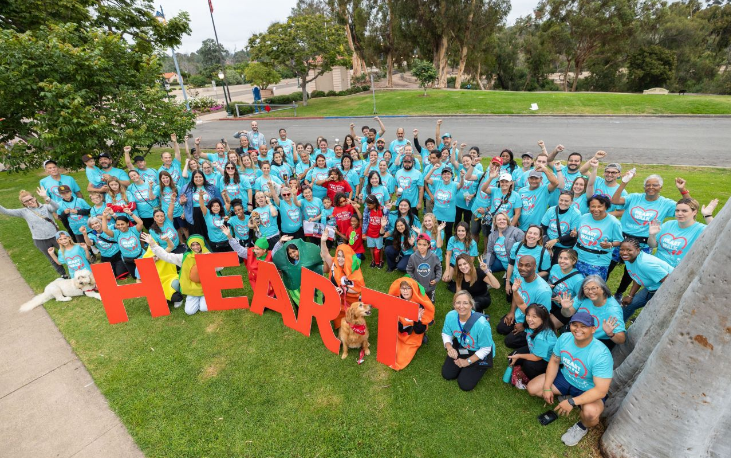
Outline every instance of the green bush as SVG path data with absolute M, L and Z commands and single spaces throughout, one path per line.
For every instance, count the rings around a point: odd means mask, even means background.
M 217 101 L 210 97 L 198 97 L 189 99 L 189 102 L 192 109 L 198 109 L 196 110 L 204 109 L 208 109 L 214 106 L 219 104 Z
M 331 97 L 339 95 L 333 90 L 331 90 L 326 93 L 326 97 Z
M 348 90 L 341 90 L 343 91 L 339 91 L 335 94 L 338 96 L 346 96 L 351 94 L 353 92 L 348 92 Z
M 239 115 L 245 115 L 249 114 L 254 113 L 254 106 L 247 103 L 247 102 L 236 101 L 230 103 L 227 107 L 227 112 L 231 113 L 236 116 L 236 104 L 240 104 L 239 107 Z
M 204 87 L 210 84 L 210 78 L 208 78 L 202 75 L 191 75 L 186 81 L 190 86 L 197 87 Z
M 315 98 L 326 97 L 327 95 L 324 91 L 316 90 L 311 93 L 310 98 Z
M 276 104 L 290 104 L 293 102 L 302 101 L 302 92 L 297 92 L 291 94 L 275 96 L 265 99 L 265 103 Z

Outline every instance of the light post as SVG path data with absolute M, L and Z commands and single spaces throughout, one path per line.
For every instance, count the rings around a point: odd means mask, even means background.
M 209 7 L 216 44 L 218 49 L 220 53 L 222 67 L 225 71 L 225 59 L 223 55 L 222 51 L 220 51 L 221 47 L 218 39 L 217 32 L 213 15 L 213 9 L 212 2 L 213 1 L 209 0 Z M 230 93 L 229 91 L 227 98 L 226 95 L 228 88 L 226 84 L 224 80 L 223 82 L 223 77 L 219 76 L 222 80 L 223 86 L 222 91 L 223 89 L 224 95 L 226 100 L 230 100 Z M 219 72 L 219 75 L 223 73 Z M 228 111 L 228 105 L 227 108 Z
M 183 95 L 187 110 L 189 111 L 191 110 L 186 91 L 183 79 L 181 74 L 174 47 L 171 47 L 172 56 L 176 70 L 179 83 L 180 83 Z M 160 11 L 155 12 L 155 16 L 160 22 L 164 23 L 166 22 L 163 9 L 160 4 Z
M 229 97 L 228 99 L 226 88 L 227 90 L 225 79 L 225 75 L 223 71 L 219 71 L 218 75 L 217 75 L 221 81 L 223 86 L 223 88 L 222 92 L 223 92 L 226 105 L 226 109 L 228 112 L 229 101 Z

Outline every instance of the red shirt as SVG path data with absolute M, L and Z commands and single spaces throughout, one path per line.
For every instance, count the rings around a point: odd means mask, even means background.
M 333 207 L 333 216 L 336 221 L 337 230 L 341 233 L 347 235 L 346 231 L 351 225 L 350 220 L 352 215 L 356 213 L 354 208 L 349 204 L 344 205 L 346 206 L 340 207 Z
M 377 210 L 369 210 L 369 223 L 366 229 L 366 236 L 372 238 L 377 238 L 382 237 L 380 233 L 381 225 L 381 219 L 383 216 L 383 209 Z
M 363 245 L 362 228 L 360 227 L 356 229 L 349 225 L 344 233 L 347 238 L 347 242 L 353 249 L 356 254 L 365 253 L 365 250 Z
M 344 181 L 327 181 L 324 186 L 327 191 L 327 196 L 334 202 L 334 198 L 337 193 L 345 193 L 349 195 L 352 191 L 352 189 L 348 182 L 343 180 Z

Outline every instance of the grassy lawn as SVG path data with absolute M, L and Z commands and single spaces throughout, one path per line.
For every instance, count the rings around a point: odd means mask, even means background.
M 401 90 L 397 91 L 376 91 L 377 112 L 382 115 L 510 114 L 649 114 L 731 114 L 731 96 L 694 96 L 599 93 L 575 93 L 553 92 L 542 93 L 495 91 L 447 90 L 430 90 L 426 98 L 420 90 Z M 297 116 L 351 116 L 370 115 L 373 111 L 373 100 L 371 92 L 352 96 L 319 98 L 310 100 L 307 107 L 297 107 Z M 294 116 L 292 109 L 260 116 L 265 117 Z M 531 103 L 538 103 L 538 111 L 530 111 Z
M 439 373 L 445 354 L 439 337 L 444 316 L 451 308 L 451 295 L 442 287 L 438 288 L 436 325 L 429 331 L 430 342 L 419 350 L 412 364 L 398 373 L 378 363 L 374 353 L 359 367 L 352 353 L 347 362 L 323 348 L 315 325 L 311 339 L 283 326 L 279 314 L 267 311 L 262 317 L 243 310 L 203 313 L 188 317 L 181 308 L 173 310 L 170 316 L 152 320 L 145 302 L 138 300 L 126 301 L 130 322 L 109 326 L 100 302 L 80 297 L 69 303 L 48 302 L 46 308 L 147 457 L 358 457 L 362 456 L 477 457 L 576 457 L 599 456 L 596 444 L 600 433 L 596 430 L 577 447 L 567 449 L 559 438 L 576 419 L 576 415 L 542 428 L 535 417 L 549 408 L 541 401 L 502 383 L 507 352 L 497 332 L 495 365 L 472 393 L 461 392 L 455 382 L 445 382 Z M 0 216 L 0 241 L 35 292 L 55 278 L 55 273 L 33 245 L 24 220 Z M 686 178 L 693 196 L 704 203 L 717 196 L 724 204 L 730 195 L 729 170 L 686 167 L 638 166 L 639 178 L 658 172 L 666 179 L 665 196 L 678 197 L 671 180 L 677 175 Z M 0 203 L 9 208 L 19 208 L 18 190 L 34 190 L 43 173 L 35 171 L 25 175 L 1 175 Z M 364 268 L 367 286 L 383 292 L 398 275 L 382 270 Z M 493 327 L 508 308 L 504 294 L 495 291 L 489 312 Z M 376 343 L 376 312 L 369 320 L 373 347 Z M 83 190 L 87 183 L 83 172 L 73 174 Z M 640 191 L 641 178 L 631 183 L 630 192 Z M 225 274 L 244 274 L 244 268 L 228 268 Z M 229 295 L 252 294 L 248 287 Z M 620 272 L 614 272 L 612 283 L 617 284 Z

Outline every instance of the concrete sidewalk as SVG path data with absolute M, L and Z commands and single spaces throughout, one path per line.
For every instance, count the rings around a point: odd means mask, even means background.
M 80 458 L 84 457 L 127 458 L 144 456 L 118 418 L 112 411 L 84 366 L 75 354 L 42 306 L 26 314 L 19 314 L 18 307 L 34 295 L 0 244 L 0 288 L 4 298 L 0 303 L 0 456 L 13 458 L 42 457 Z

